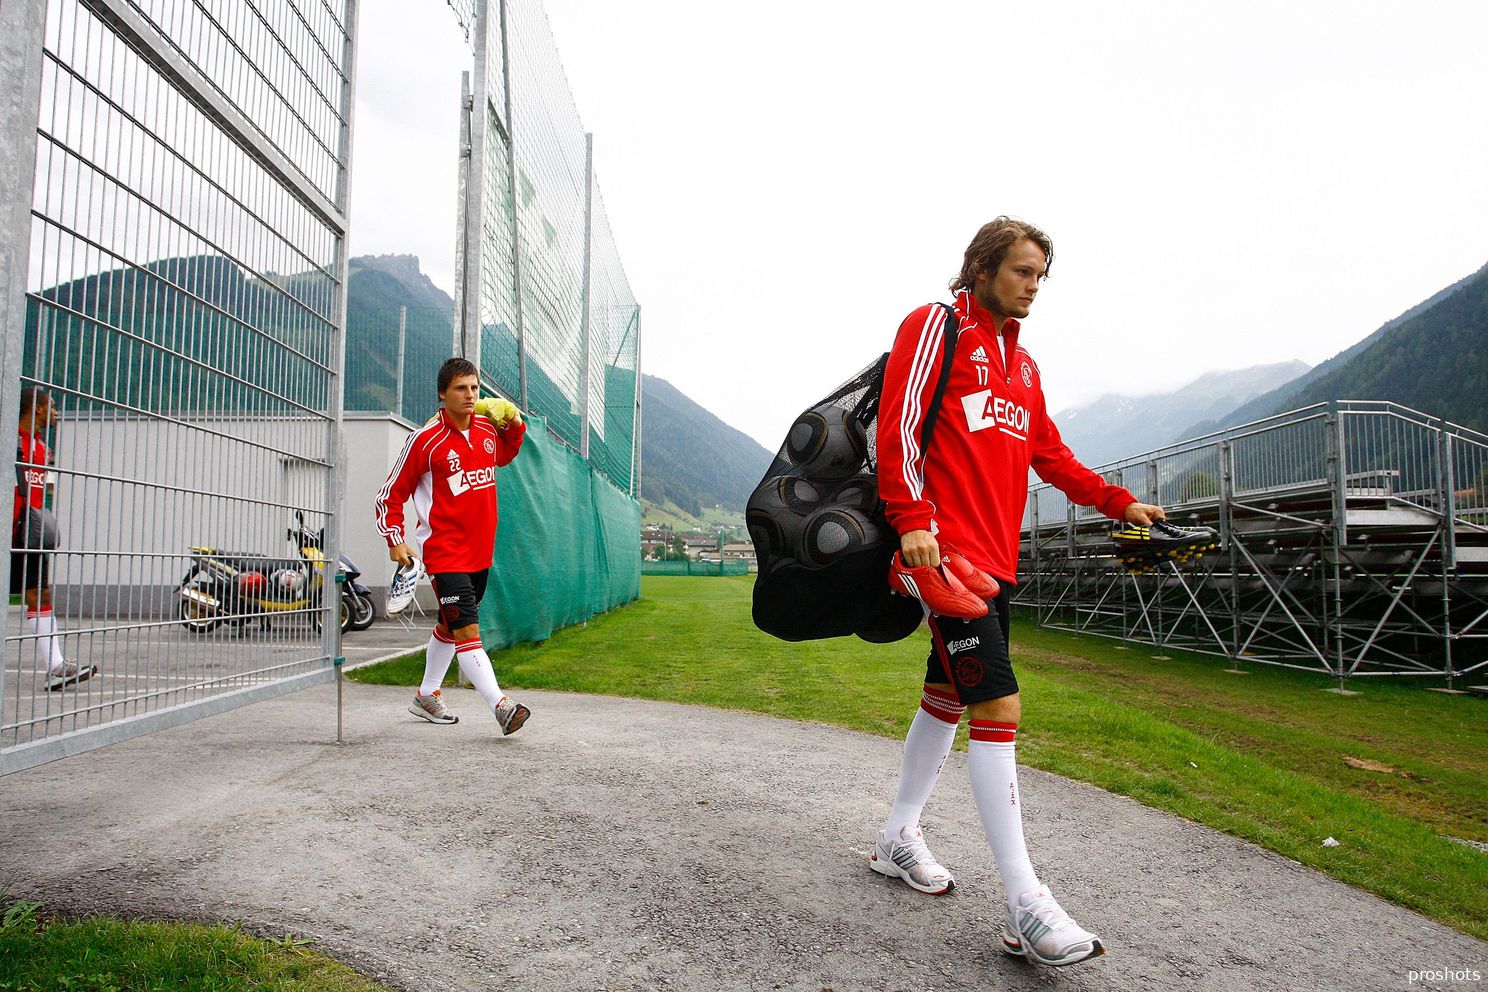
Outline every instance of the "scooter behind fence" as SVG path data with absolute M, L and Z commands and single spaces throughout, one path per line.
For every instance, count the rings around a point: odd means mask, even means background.
M 321 629 L 323 614 L 322 604 L 327 560 L 320 548 L 321 536 L 306 530 L 302 514 L 296 512 L 296 525 L 286 533 L 299 552 L 299 558 L 275 558 L 227 551 L 198 545 L 191 548 L 191 564 L 178 589 L 181 624 L 194 633 L 207 633 L 226 623 L 240 629 L 255 619 L 266 630 L 275 616 L 304 618 L 317 632 Z M 349 629 L 354 613 L 352 601 L 365 599 L 370 614 L 370 598 L 359 595 L 350 581 L 346 581 L 340 599 L 340 622 L 342 631 Z

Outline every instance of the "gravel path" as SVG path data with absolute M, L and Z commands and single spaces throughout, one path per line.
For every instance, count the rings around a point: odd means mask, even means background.
M 970 797 L 964 754 L 953 754 L 923 822 L 936 853 L 958 873 L 958 891 L 928 898 L 867 870 L 865 849 L 893 794 L 900 743 L 844 730 L 686 706 L 550 693 L 522 693 L 535 715 L 522 733 L 503 739 L 470 690 L 447 690 L 461 724 L 437 728 L 405 713 L 408 689 L 347 684 L 348 744 L 334 745 L 334 687 L 326 686 L 0 779 L 0 880 L 55 909 L 245 922 L 257 931 L 319 934 L 323 950 L 396 987 L 409 989 L 1086 990 L 1259 990 L 1488 989 L 1488 946 L 1324 877 L 1282 857 L 1079 783 L 1025 769 L 1022 776 L 1030 848 L 1041 874 L 1075 916 L 1107 941 L 1107 957 L 1059 971 L 1031 966 L 999 952 L 1001 893 Z M 1446 970 L 1468 975 L 1412 982 L 1408 972 Z

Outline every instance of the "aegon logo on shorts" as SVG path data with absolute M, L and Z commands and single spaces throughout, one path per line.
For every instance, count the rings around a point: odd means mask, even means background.
M 441 605 L 454 604 L 459 602 L 460 598 L 457 594 L 456 596 L 440 597 L 439 602 Z
M 450 487 L 455 496 L 470 490 L 488 488 L 495 485 L 495 470 L 492 466 L 473 470 L 469 470 L 457 475 L 452 475 L 448 477 Z
M 26 481 L 31 486 L 43 485 L 46 480 L 46 471 L 39 469 L 25 469 L 24 473 Z
M 961 397 L 969 432 L 976 432 L 993 426 L 1005 433 L 1025 442 L 1030 423 L 1030 415 L 1028 409 L 1002 397 L 994 397 L 989 389 Z
M 952 655 L 969 650 L 980 645 L 979 637 L 975 636 L 951 641 L 947 645 L 947 652 Z

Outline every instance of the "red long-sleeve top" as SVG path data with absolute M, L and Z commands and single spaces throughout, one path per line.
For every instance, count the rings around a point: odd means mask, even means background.
M 1119 519 L 1125 507 L 1137 499 L 1127 489 L 1111 485 L 1078 461 L 1064 442 L 1046 410 L 1038 366 L 1018 342 L 1020 324 L 1010 317 L 1002 327 L 1007 359 L 998 343 L 995 321 L 969 291 L 961 290 L 953 304 L 961 323 L 950 375 L 928 450 L 920 450 L 923 420 L 938 380 L 943 359 L 944 308 L 931 304 L 915 310 L 901 323 L 887 363 L 879 411 L 877 449 L 880 496 L 886 502 L 888 520 L 899 534 L 925 529 L 954 544 L 971 562 L 1003 582 L 1015 583 L 1020 533 L 1027 496 L 1029 467 L 1079 504 L 1095 506 L 1107 516 Z
M 29 507 L 40 508 L 45 507 L 45 486 L 47 470 L 41 467 L 50 464 L 50 454 L 46 445 L 39 436 L 25 430 L 19 430 L 18 435 L 17 462 L 27 463 L 19 474 L 24 477 L 26 486 L 23 491 L 18 477 L 13 508 L 13 527 L 19 521 L 24 510 Z
M 526 423 L 516 422 L 498 430 L 487 417 L 476 415 L 471 420 L 467 439 L 441 410 L 437 417 L 409 436 L 387 481 L 374 501 L 378 528 L 390 547 L 406 542 L 403 505 L 411 496 L 417 519 L 417 537 L 427 572 L 433 573 L 484 571 L 492 565 L 498 510 L 495 468 L 509 464 L 522 446 Z

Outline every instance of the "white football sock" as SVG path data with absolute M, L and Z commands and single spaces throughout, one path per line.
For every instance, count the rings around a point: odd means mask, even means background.
M 503 695 L 488 657 L 484 651 L 479 638 L 459 643 L 456 648 L 456 655 L 461 671 L 481 695 L 492 712 Z
M 883 831 L 893 839 L 903 828 L 916 825 L 941 773 L 955 738 L 957 726 L 964 709 L 955 696 L 924 686 L 920 708 L 913 719 L 905 741 L 898 792 Z
M 65 663 L 58 643 L 60 639 L 56 634 L 56 625 L 54 613 L 49 607 L 36 611 L 28 611 L 26 615 L 25 628 L 27 632 L 37 635 L 35 642 L 35 667 L 40 668 L 44 666 L 49 673 L 59 670 Z
M 445 639 L 436 626 L 426 649 L 426 668 L 419 691 L 420 695 L 430 695 L 439 689 L 455 655 L 455 645 L 453 640 Z
M 1015 908 L 1022 893 L 1040 885 L 1027 853 L 1021 816 L 1021 802 L 1018 789 L 1015 750 L 1016 724 L 974 719 L 970 724 L 968 766 L 973 793 L 1003 884 L 1006 899 L 1010 908 Z

